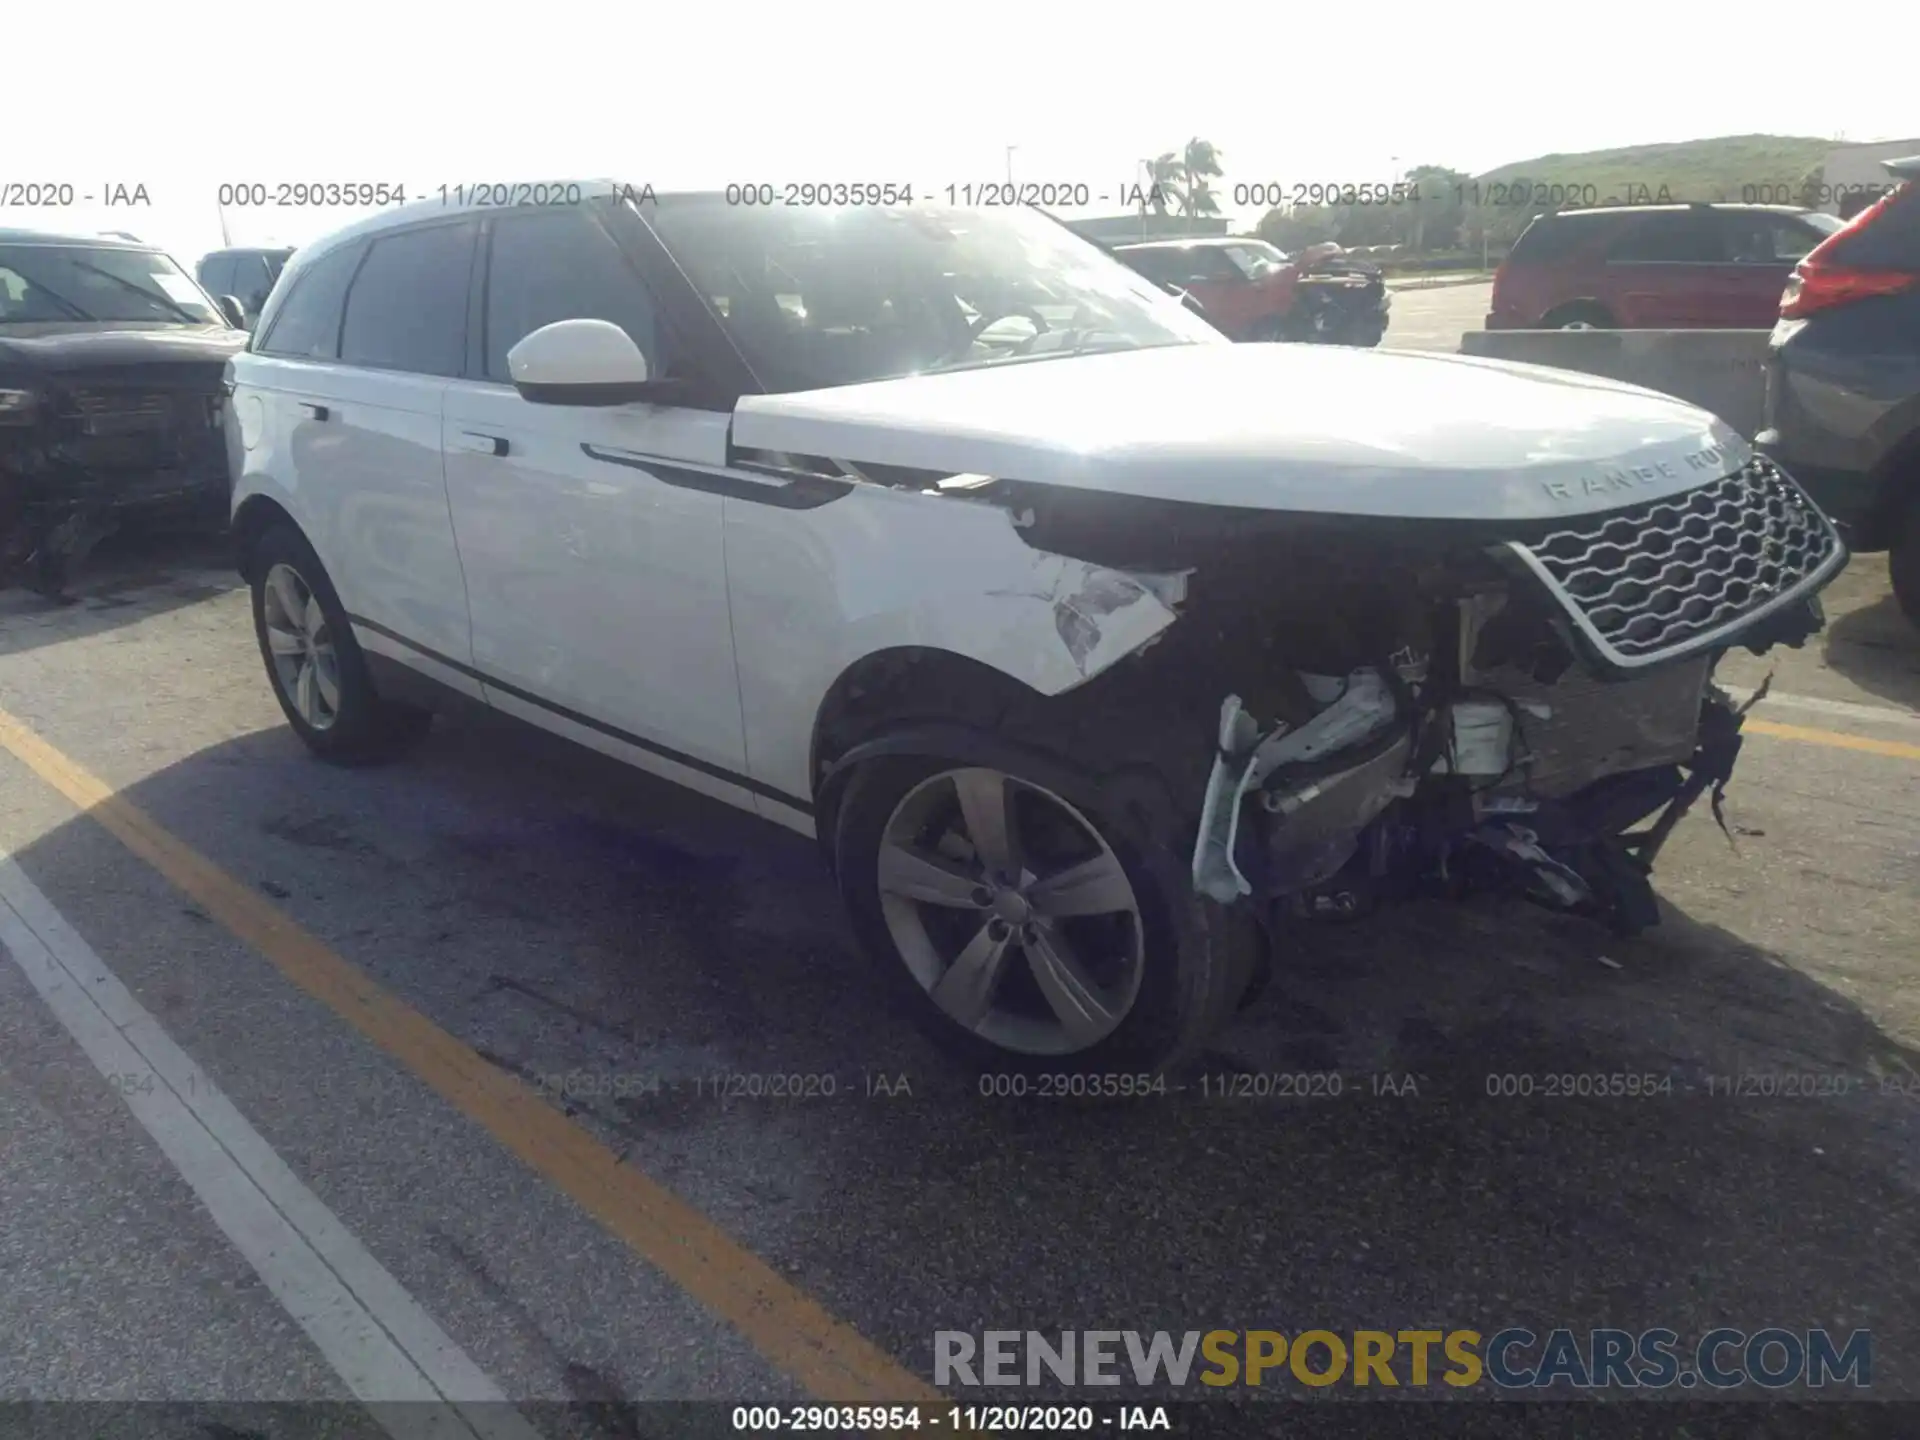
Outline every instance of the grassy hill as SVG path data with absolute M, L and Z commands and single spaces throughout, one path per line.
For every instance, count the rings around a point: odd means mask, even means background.
M 1502 166 L 1479 177 L 1480 183 L 1528 181 L 1535 185 L 1594 185 L 1598 198 L 1583 198 L 1584 203 L 1643 203 L 1655 199 L 1679 201 L 1738 201 L 1746 199 L 1792 203 L 1788 194 L 1757 193 L 1749 187 L 1782 187 L 1793 192 L 1809 169 L 1821 163 L 1835 142 L 1815 137 L 1744 135 L 1568 154 L 1551 154 Z M 1658 196 L 1663 185 L 1668 196 Z

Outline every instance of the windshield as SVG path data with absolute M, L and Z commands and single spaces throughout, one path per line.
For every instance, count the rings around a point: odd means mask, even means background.
M 1224 337 L 1138 274 L 1036 210 L 953 210 L 943 207 L 819 209 L 728 205 L 717 197 L 671 197 L 648 209 L 648 218 L 763 383 L 774 392 L 822 388 L 925 372 L 1037 361 L 1094 351 L 1224 342 Z
M 1261 279 L 1283 268 L 1286 258 L 1283 253 L 1263 242 L 1245 241 L 1224 247 L 1232 260 L 1250 279 Z
M 1843 228 L 1846 222 L 1837 217 L 1820 212 L 1810 212 L 1801 217 L 1824 234 L 1832 234 Z
M 42 322 L 152 322 L 222 326 L 225 322 L 198 286 L 165 254 L 117 248 L 70 245 L 0 245 L 0 325 Z

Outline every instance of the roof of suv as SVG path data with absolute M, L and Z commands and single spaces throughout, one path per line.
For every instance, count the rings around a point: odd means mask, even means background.
M 350 241 L 433 218 L 469 212 L 490 213 L 508 209 L 536 209 L 540 206 L 505 206 L 493 197 L 500 192 L 514 193 L 524 188 L 551 191 L 579 187 L 582 200 L 613 198 L 623 194 L 660 193 L 646 183 L 606 178 L 563 177 L 455 188 L 457 193 L 446 199 L 428 198 L 386 209 L 337 229 L 298 249 L 310 260 Z
M 68 245 L 99 249 L 118 249 L 142 252 L 158 252 L 161 247 L 115 234 L 82 235 L 21 229 L 0 229 L 0 244 Z

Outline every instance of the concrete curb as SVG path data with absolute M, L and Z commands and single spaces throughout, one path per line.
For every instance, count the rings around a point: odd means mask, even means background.
M 1714 413 L 1745 436 L 1751 437 L 1762 425 L 1765 379 L 1763 367 L 1772 331 L 1714 329 L 1650 330 L 1543 330 L 1471 331 L 1462 334 L 1460 353 L 1568 369 L 1644 387 L 1669 394 Z
M 1389 289 L 1399 291 L 1454 287 L 1475 284 L 1491 283 L 1493 276 L 1490 272 L 1465 275 L 1448 275 L 1440 278 L 1410 277 L 1406 279 L 1387 278 L 1385 283 Z

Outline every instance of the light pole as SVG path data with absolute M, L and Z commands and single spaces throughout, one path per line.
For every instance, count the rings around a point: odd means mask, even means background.
M 1013 182 L 1013 154 L 1020 147 L 1016 145 L 1009 145 L 1005 147 L 1006 161 L 1006 172 L 1007 182 L 1011 186 Z

